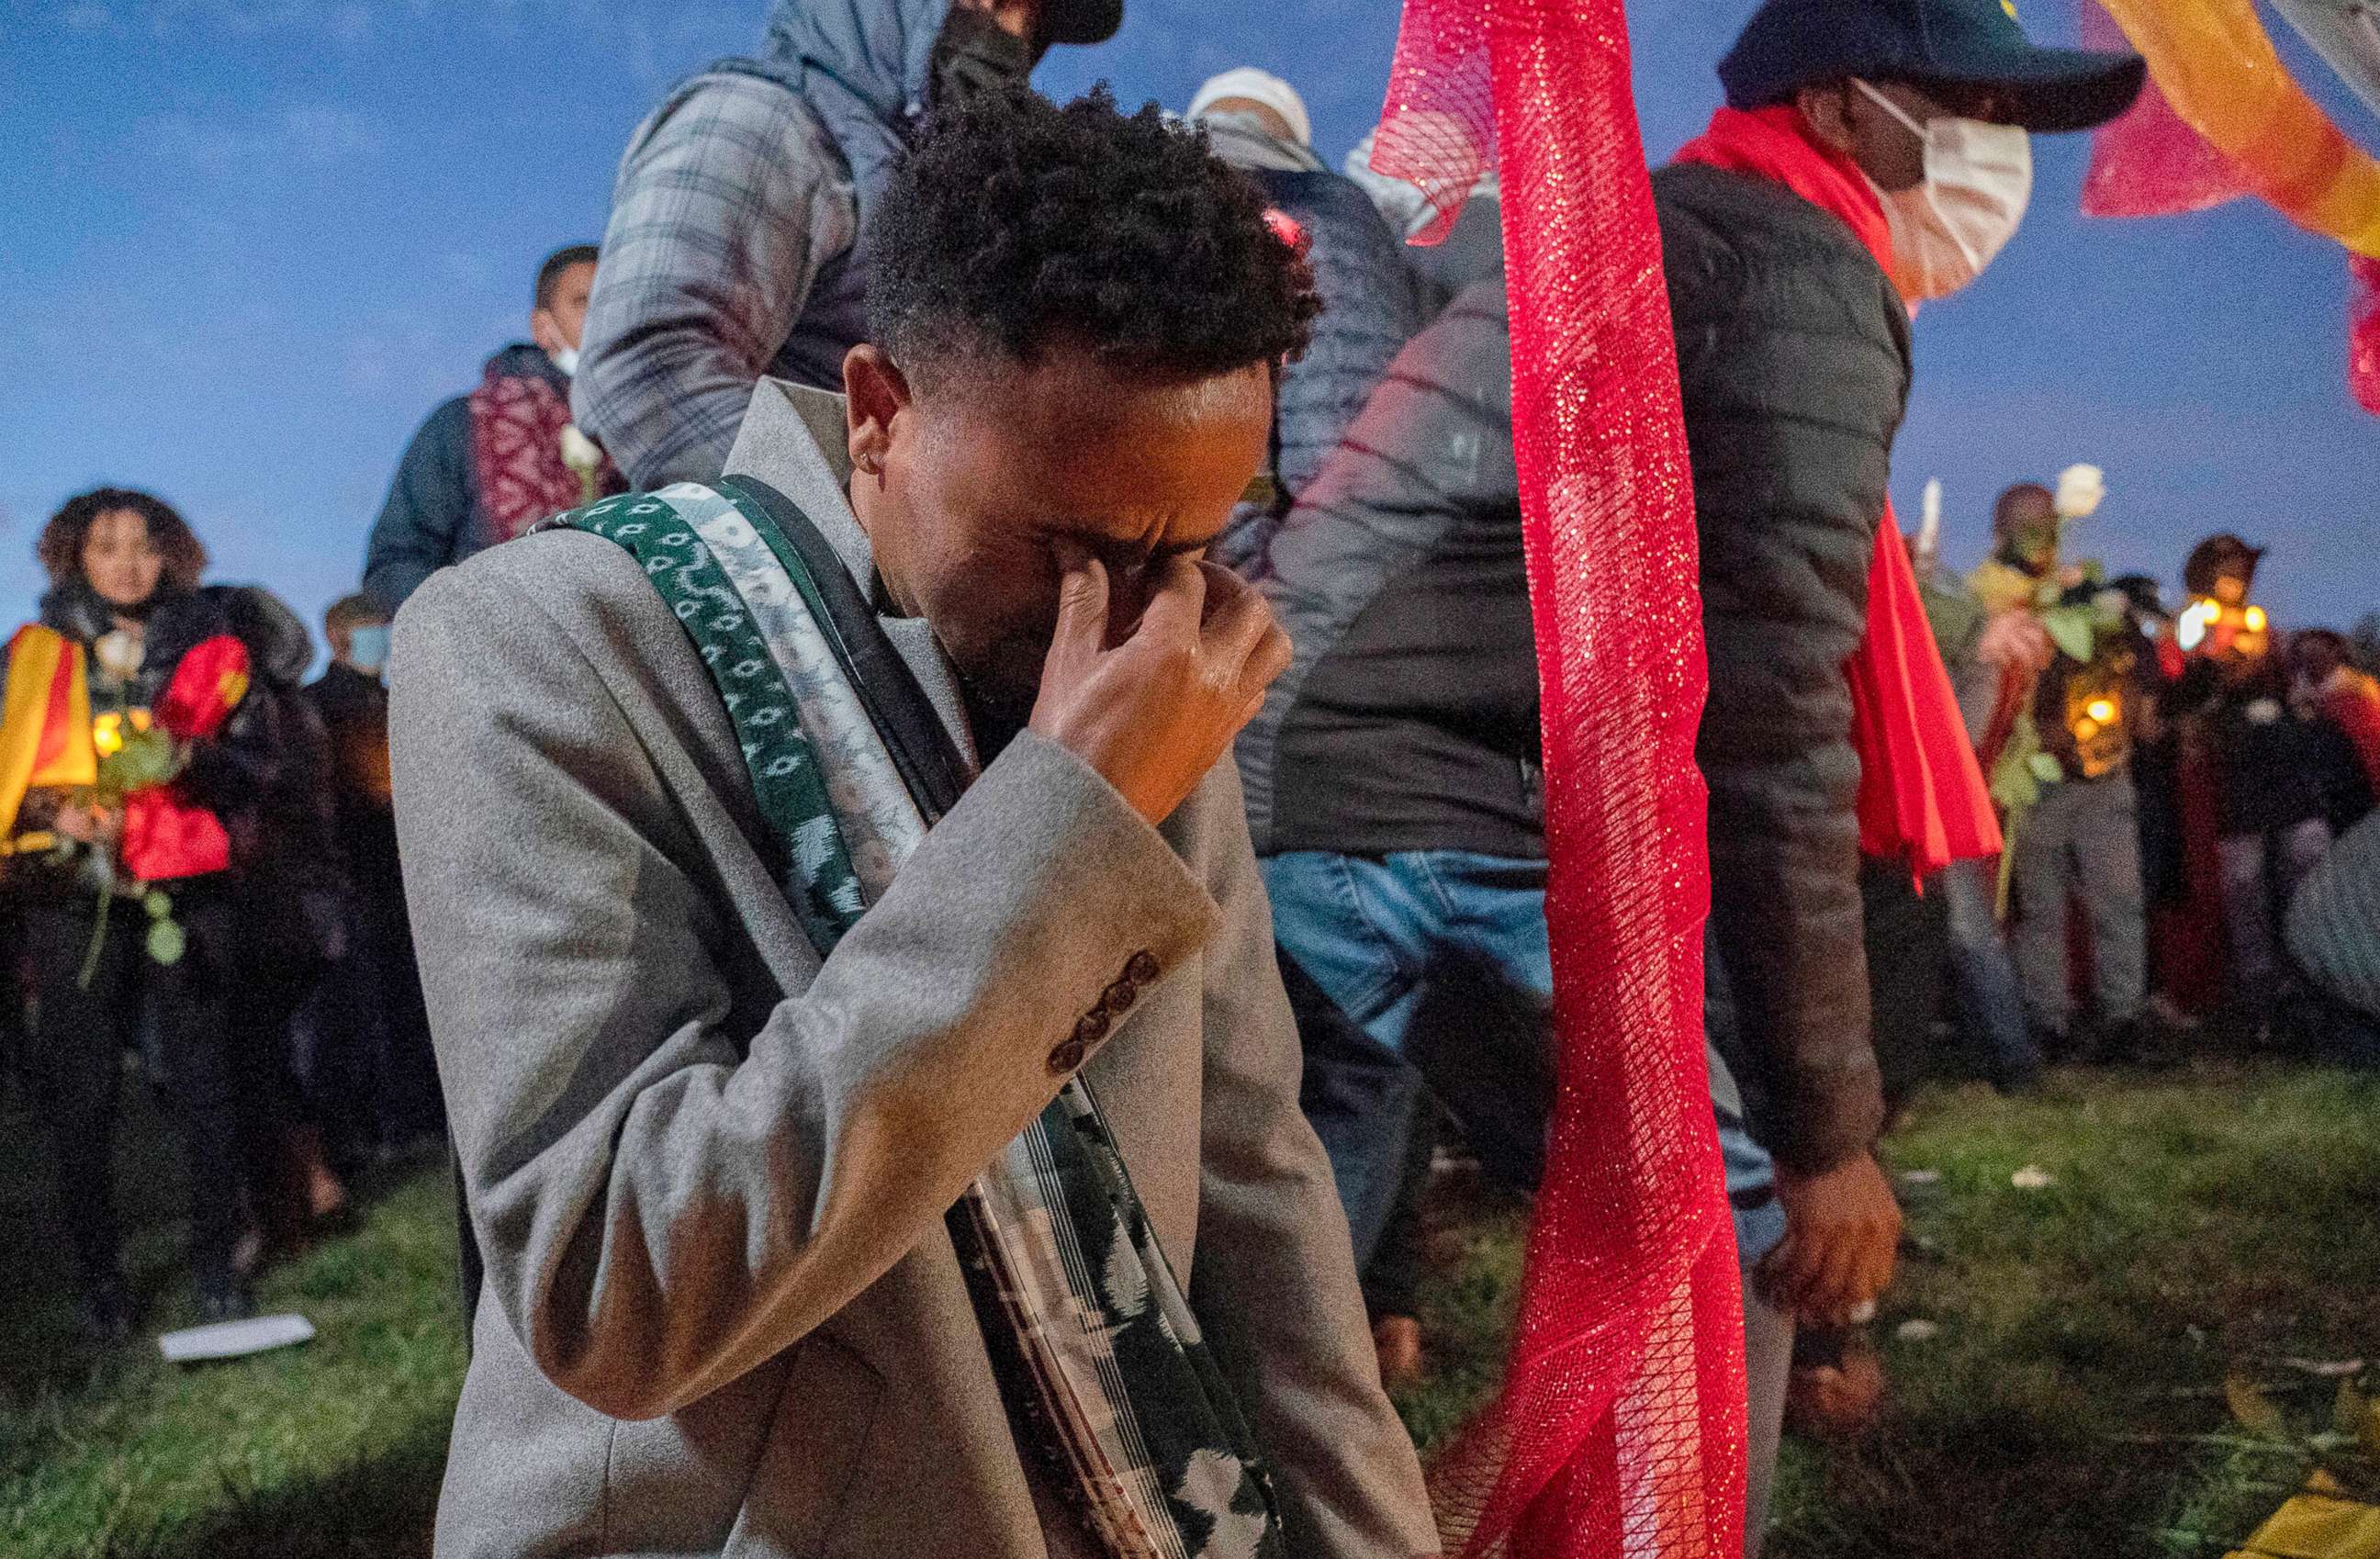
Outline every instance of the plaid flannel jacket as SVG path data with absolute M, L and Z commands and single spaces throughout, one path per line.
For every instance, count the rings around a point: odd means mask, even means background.
M 780 82 L 733 69 L 714 69 L 683 83 L 638 127 L 621 163 L 572 395 L 576 421 L 601 442 L 634 487 L 650 489 L 680 480 L 710 481 L 719 477 L 757 381 L 764 374 L 839 389 L 839 363 L 863 326 L 856 279 L 840 274 L 858 231 L 857 209 L 845 160 L 805 101 Z

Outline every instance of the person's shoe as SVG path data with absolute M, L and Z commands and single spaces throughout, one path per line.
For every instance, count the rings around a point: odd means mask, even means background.
M 336 1223 L 348 1210 L 349 1200 L 346 1189 L 329 1163 L 321 1129 L 310 1126 L 292 1129 L 287 1135 L 287 1149 L 301 1184 L 307 1220 L 317 1225 Z
M 1383 1315 L 1374 1323 L 1373 1334 L 1383 1388 L 1397 1389 L 1418 1383 L 1423 1373 L 1422 1335 L 1419 1321 L 1411 1315 Z
M 1785 1420 L 1790 1428 L 1814 1438 L 1837 1441 L 1857 1438 L 1880 1419 L 1888 1388 L 1879 1357 L 1863 1332 L 1847 1335 L 1838 1362 L 1793 1365 L 1789 1379 Z
M 2102 1065 L 2126 1067 L 2141 1065 L 2144 1059 L 2145 1024 L 2138 1018 L 2130 1021 L 2094 1025 L 2091 1033 L 2091 1058 Z
M 130 1293 L 121 1277 L 112 1276 L 92 1287 L 82 1298 L 80 1319 L 85 1331 L 94 1341 L 108 1347 L 121 1346 L 131 1338 L 135 1324 L 135 1311 Z

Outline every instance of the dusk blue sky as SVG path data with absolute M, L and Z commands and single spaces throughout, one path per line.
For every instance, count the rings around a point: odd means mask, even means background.
M 103 481 L 152 488 L 185 510 L 215 554 L 217 577 L 266 581 L 310 615 L 354 585 L 366 533 L 406 439 L 436 401 L 471 387 L 489 351 L 525 333 L 532 268 L 554 246 L 601 235 L 616 160 L 632 126 L 675 77 L 758 41 L 764 6 L 587 0 L 0 0 L 0 619 L 21 621 L 36 596 L 32 534 L 66 495 Z M 2177 584 L 2181 553 L 2202 533 L 2225 526 L 2274 545 L 2260 587 L 2284 621 L 2345 622 L 2380 605 L 2380 421 L 2356 409 L 2343 386 L 2343 252 L 2248 200 L 2190 218 L 2109 224 L 2075 214 L 2086 140 L 2037 141 L 2037 185 L 2025 229 L 1979 284 L 1917 321 L 1917 387 L 1895 459 L 1895 496 L 1912 525 L 1926 477 L 1946 481 L 1949 558 L 1962 565 L 1981 552 L 1990 499 L 2004 484 L 2085 459 L 2106 467 L 2110 496 L 2082 548 Z M 1295 79 L 1310 102 L 1318 145 L 1335 161 L 1377 115 L 1399 9 L 1391 0 L 1127 0 L 1127 26 L 1111 45 L 1053 54 L 1038 80 L 1058 95 L 1108 78 L 1124 98 L 1180 104 L 1212 70 L 1253 62 Z M 1718 98 L 1711 66 L 1747 13 L 1749 0 L 1645 0 L 1632 9 L 1641 115 L 1657 162 L 1699 127 Z M 2292 66 L 2359 140 L 2380 145 L 2380 127 L 2274 22 Z M 2035 36 L 2071 37 L 2068 0 L 2042 0 Z

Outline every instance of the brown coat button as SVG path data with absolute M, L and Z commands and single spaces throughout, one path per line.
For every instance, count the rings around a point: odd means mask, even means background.
M 1129 1009 L 1137 999 L 1138 989 L 1136 985 L 1127 980 L 1120 980 L 1108 986 L 1095 1010 L 1111 1018 L 1120 1016 Z
M 1074 1032 L 1074 1039 L 1086 1046 L 1094 1045 L 1105 1038 L 1110 1029 L 1111 1021 L 1108 1011 L 1103 1009 L 1095 1008 L 1084 1015 L 1079 1021 Z
M 1145 949 L 1133 954 L 1123 973 L 1123 980 L 1135 985 L 1148 985 L 1157 980 L 1161 971 L 1156 960 Z
M 1063 1076 L 1072 1074 L 1081 1067 L 1086 1056 L 1086 1046 L 1079 1039 L 1069 1038 L 1054 1047 L 1049 1055 L 1048 1065 L 1053 1074 Z

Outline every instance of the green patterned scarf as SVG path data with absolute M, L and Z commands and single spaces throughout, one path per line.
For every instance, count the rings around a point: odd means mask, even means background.
M 946 1217 L 1018 1437 L 1074 1501 L 1088 1530 L 1115 1559 L 1282 1559 L 1277 1497 L 1254 1440 L 1163 1255 L 1089 1090 L 1077 1075 L 964 1194 Z M 950 799 L 920 776 L 940 763 L 964 780 L 965 766 L 917 687 L 820 534 L 789 501 L 750 478 L 728 477 L 717 489 L 690 484 L 613 498 L 552 522 L 612 539 L 636 557 L 709 668 L 740 743 L 781 882 L 822 957 L 856 921 Z M 921 728 L 940 751 L 919 754 Z

